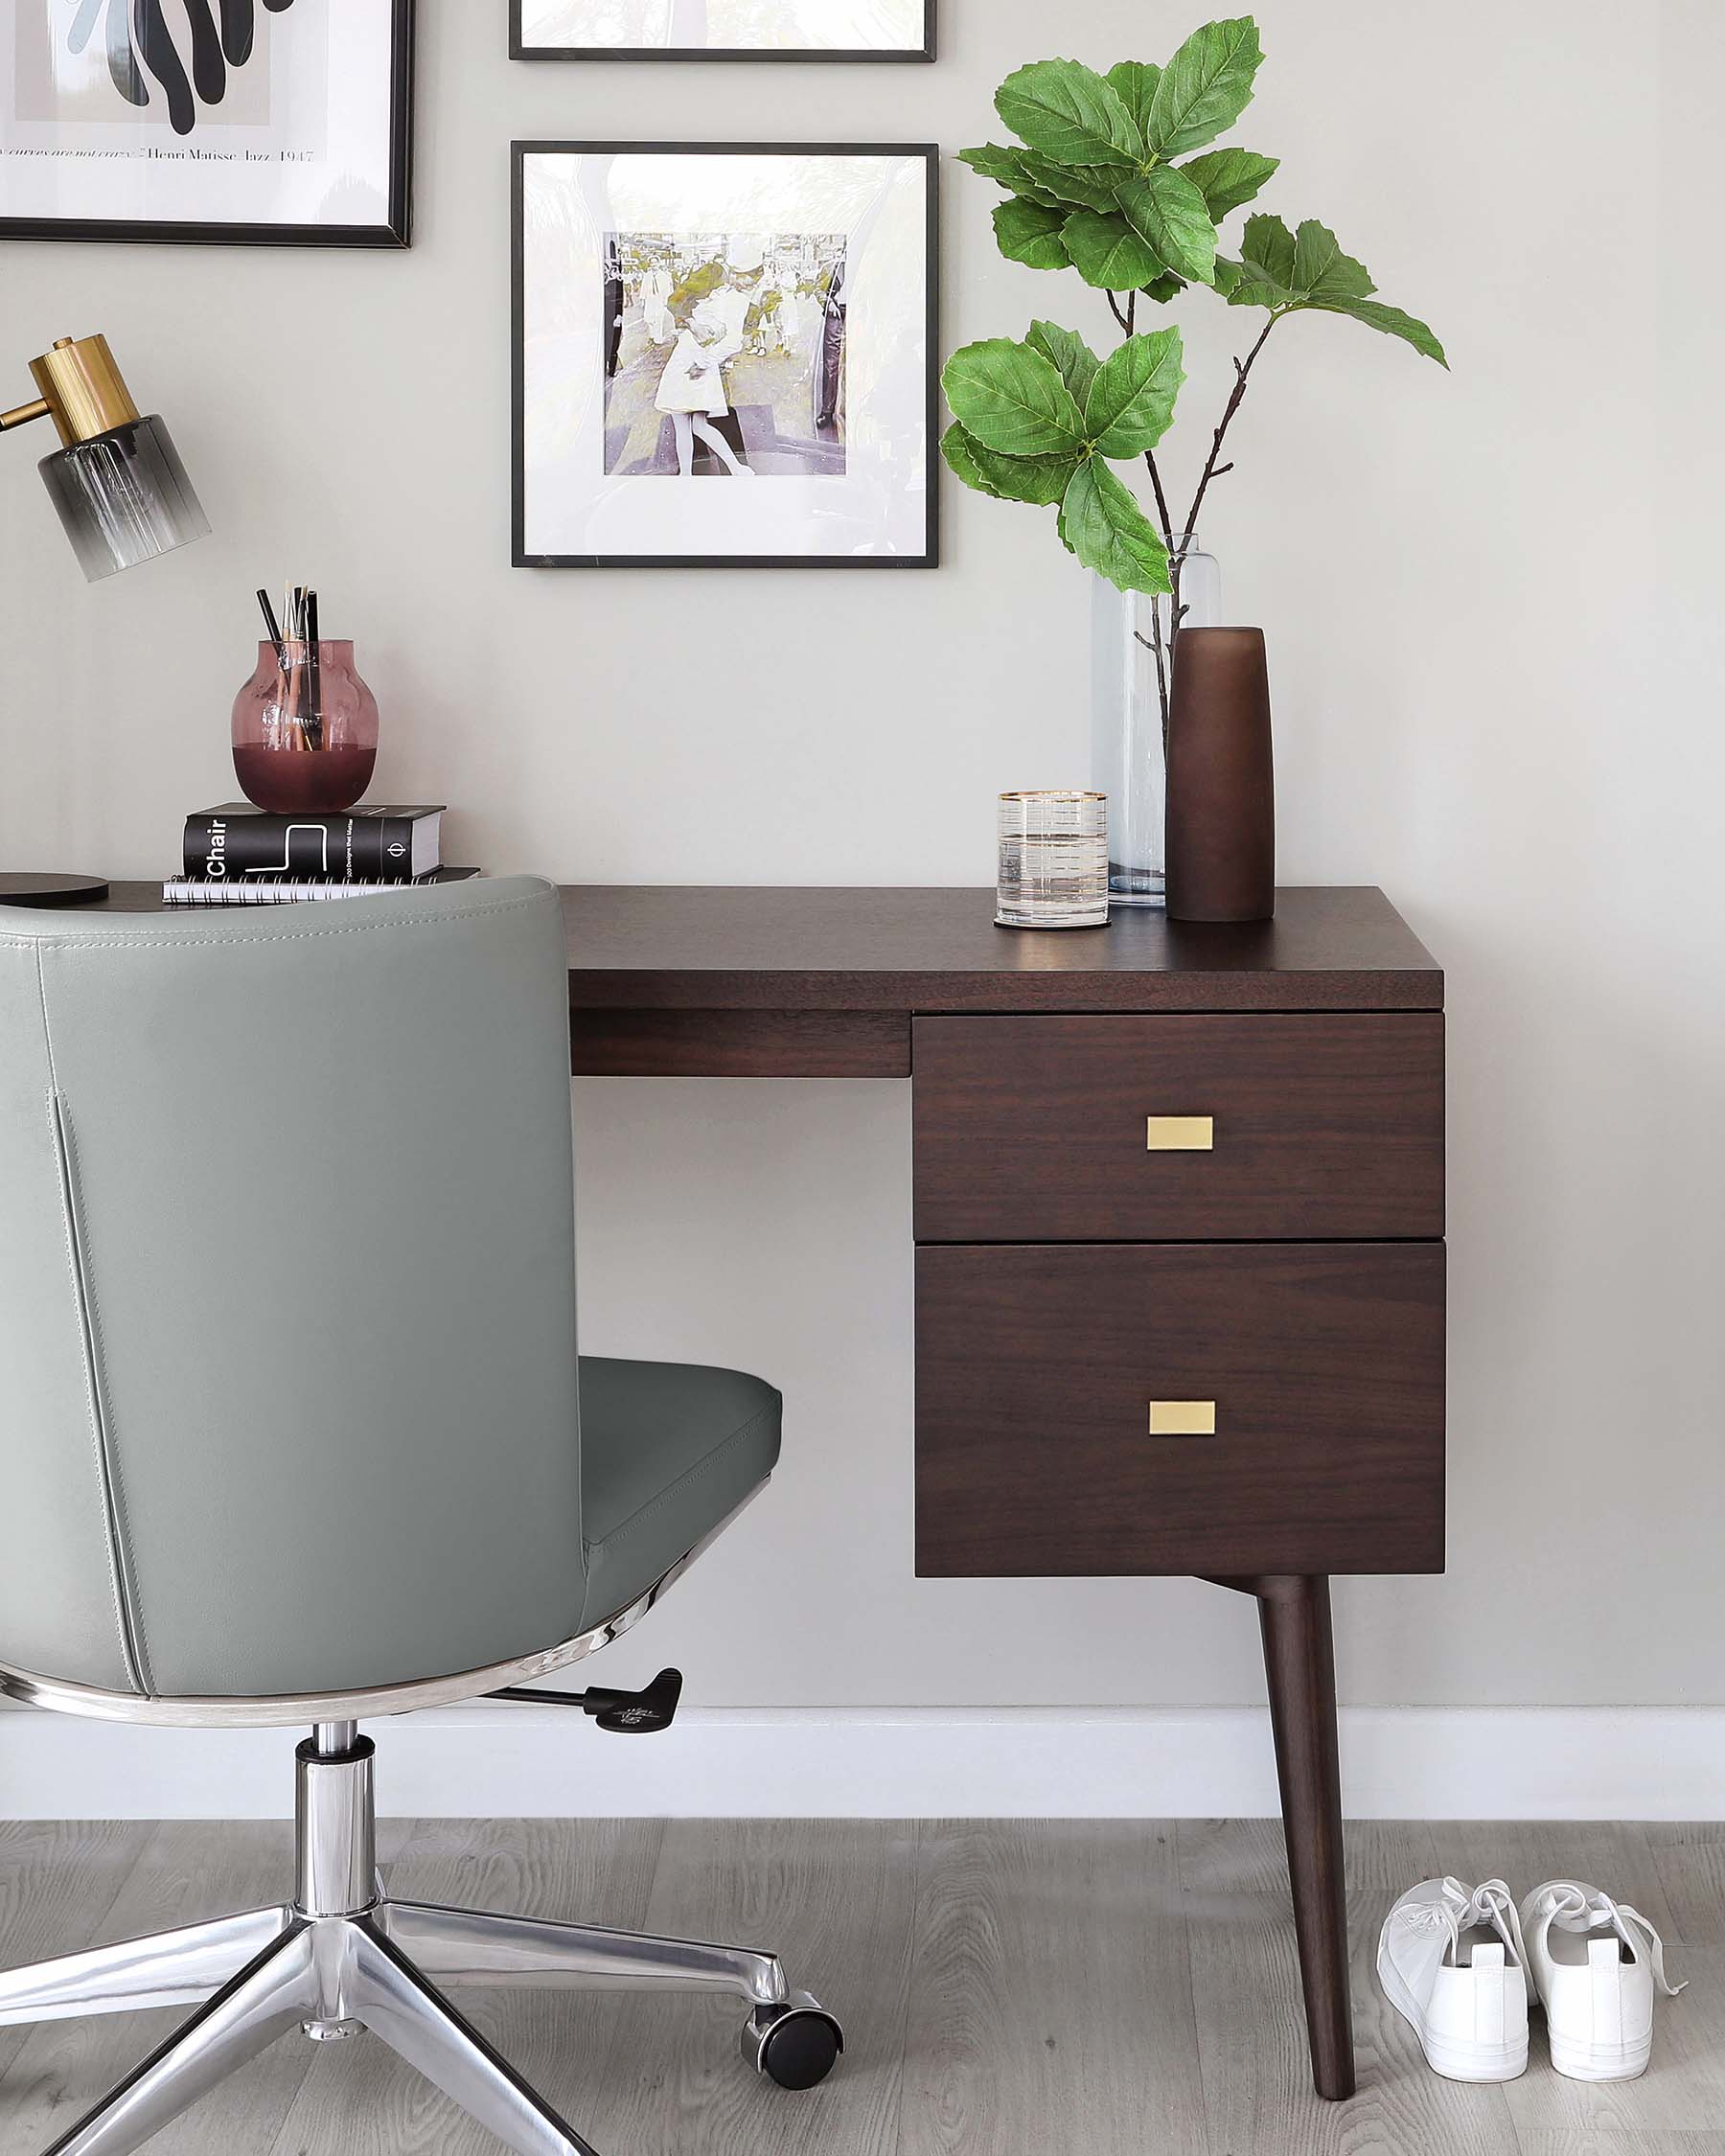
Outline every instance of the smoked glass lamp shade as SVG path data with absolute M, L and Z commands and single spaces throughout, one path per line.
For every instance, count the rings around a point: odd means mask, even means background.
M 88 582 L 98 582 L 209 535 L 211 527 L 162 419 L 140 414 L 103 335 L 58 339 L 51 350 L 29 362 L 38 395 L 31 401 L 0 411 L 0 436 L 39 421 L 51 421 L 61 444 L 38 468 Z M 0 905 L 57 906 L 101 902 L 109 894 L 103 879 L 22 871 L 0 874 Z
M 162 418 L 153 416 L 133 419 L 86 440 L 77 441 L 43 459 L 38 468 L 88 582 L 95 583 L 210 535 L 211 527 Z

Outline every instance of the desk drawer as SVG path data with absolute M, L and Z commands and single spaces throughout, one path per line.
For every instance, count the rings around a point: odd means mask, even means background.
M 1273 1571 L 1421 1572 L 1443 1569 L 1444 1252 L 1440 1243 L 1365 1245 L 1199 1245 L 1149 1247 L 925 1247 L 917 1254 L 917 1571 L 924 1576 L 1092 1575 Z
M 919 1242 L 1437 1238 L 1443 1234 L 1443 1021 L 1440 1013 L 1384 1014 L 922 1018 L 912 1025 L 916 1234 Z

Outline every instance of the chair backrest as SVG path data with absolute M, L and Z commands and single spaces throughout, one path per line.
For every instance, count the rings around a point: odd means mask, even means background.
M 566 948 L 556 890 L 538 880 L 503 880 L 332 902 L 184 916 L 0 912 L 0 1662 L 42 1678 L 164 1699 L 356 1690 L 449 1675 L 547 1648 L 578 1631 L 585 1589 L 580 1503 Z

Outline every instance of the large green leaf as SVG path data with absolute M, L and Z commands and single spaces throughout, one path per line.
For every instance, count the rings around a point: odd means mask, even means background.
M 1280 312 L 1318 310 L 1343 314 L 1408 343 L 1412 348 L 1447 368 L 1447 359 L 1439 340 L 1425 323 L 1373 298 L 1376 287 L 1364 265 L 1343 252 L 1333 233 L 1314 219 L 1302 222 L 1295 235 L 1281 219 L 1260 215 L 1249 219 L 1240 261 L 1218 260 L 1216 285 L 1232 306 L 1251 306 Z
M 1063 542 L 1085 564 L 1123 590 L 1135 590 L 1156 595 L 1170 591 L 1167 547 L 1132 493 L 1100 458 L 1091 457 L 1079 465 L 1068 488 L 1060 510 L 1059 530 Z
M 967 484 L 992 496 L 1045 507 L 1060 503 L 1080 460 L 1078 454 L 1015 457 L 990 450 L 955 422 L 940 444 L 947 462 Z
M 1109 70 L 1105 79 L 1116 91 L 1132 115 L 1141 133 L 1147 135 L 1150 114 L 1157 87 L 1162 72 L 1160 67 L 1147 63 L 1123 60 Z
M 1154 252 L 1162 267 L 1196 283 L 1212 284 L 1215 272 L 1216 234 L 1199 188 L 1178 169 L 1160 165 L 1141 174 L 1121 175 L 1115 188 L 1119 209 L 1132 227 Z M 1139 285 L 1148 281 L 1146 277 L 1133 280 Z
M 1070 261 L 1061 234 L 1070 213 L 1063 206 L 1047 207 L 1015 196 L 995 208 L 993 221 L 999 246 L 1002 256 L 1039 269 L 1057 269 L 1067 266 Z
M 1253 97 L 1254 79 L 1263 57 L 1255 22 L 1249 16 L 1213 22 L 1193 33 L 1162 73 L 1144 131 L 1150 151 L 1168 159 L 1208 145 L 1238 119 Z
M 1020 153 L 1026 185 L 1021 192 L 1034 192 L 1037 198 L 1051 197 L 1071 206 L 1109 211 L 1116 207 L 1110 178 L 1111 167 L 1074 167 L 1026 151 Z
M 1334 234 L 1316 220 L 1305 220 L 1293 235 L 1281 218 L 1260 214 L 1248 220 L 1237 277 L 1230 274 L 1229 296 L 1232 304 L 1275 305 L 1368 297 L 1376 288 L 1364 265 L 1343 252 Z M 1260 289 L 1272 297 L 1255 297 Z M 1243 290 L 1255 296 L 1243 299 Z
M 1212 224 L 1219 224 L 1231 211 L 1254 199 L 1278 168 L 1279 160 L 1241 149 L 1232 148 L 1208 152 L 1178 168 L 1200 190 Z
M 1086 408 L 1092 385 L 1103 363 L 1079 335 L 1051 322 L 1032 321 L 1025 342 L 1054 365 L 1081 411 Z
M 1182 337 L 1178 328 L 1131 336 L 1108 357 L 1090 387 L 1085 413 L 1085 433 L 1102 456 L 1118 459 L 1134 458 L 1156 447 L 1171 424 L 1179 391 L 1184 379 Z
M 1377 289 L 1363 264 L 1344 254 L 1334 234 L 1316 220 L 1305 220 L 1298 227 L 1293 280 L 1296 290 L 1305 297 L 1366 298 Z
M 1076 453 L 1085 443 L 1082 413 L 1054 365 L 1038 352 L 1004 338 L 972 343 L 953 355 L 942 373 L 942 387 L 954 416 L 980 445 L 1009 456 Z
M 1031 200 L 1049 206 L 1062 199 L 1044 190 L 1032 179 L 1026 168 L 1028 153 L 1019 149 L 993 145 L 986 145 L 958 152 L 959 159 L 979 174 Z
M 1406 342 L 1417 352 L 1448 369 L 1444 348 L 1428 325 L 1399 310 L 1372 298 L 1317 298 L 1306 304 L 1313 310 L 1345 315 Z
M 1070 259 L 1087 283 L 1100 289 L 1122 291 L 1136 288 L 1163 274 L 1165 266 L 1157 253 L 1129 224 L 1124 215 L 1079 211 L 1068 219 L 1062 235 Z
M 996 106 L 1002 120 L 1033 150 L 1063 163 L 1080 166 L 1140 164 L 1145 155 L 1142 135 L 1117 92 L 1100 76 L 1074 59 L 1057 58 L 1032 63 L 1009 77 L 997 94 Z

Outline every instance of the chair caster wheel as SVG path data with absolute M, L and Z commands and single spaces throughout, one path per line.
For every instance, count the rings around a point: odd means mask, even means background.
M 790 2005 L 757 2007 L 744 2027 L 741 2043 L 745 2058 L 782 2088 L 798 2091 L 814 2088 L 829 2076 L 845 2045 L 839 2022 L 807 1994 L 799 1994 Z

